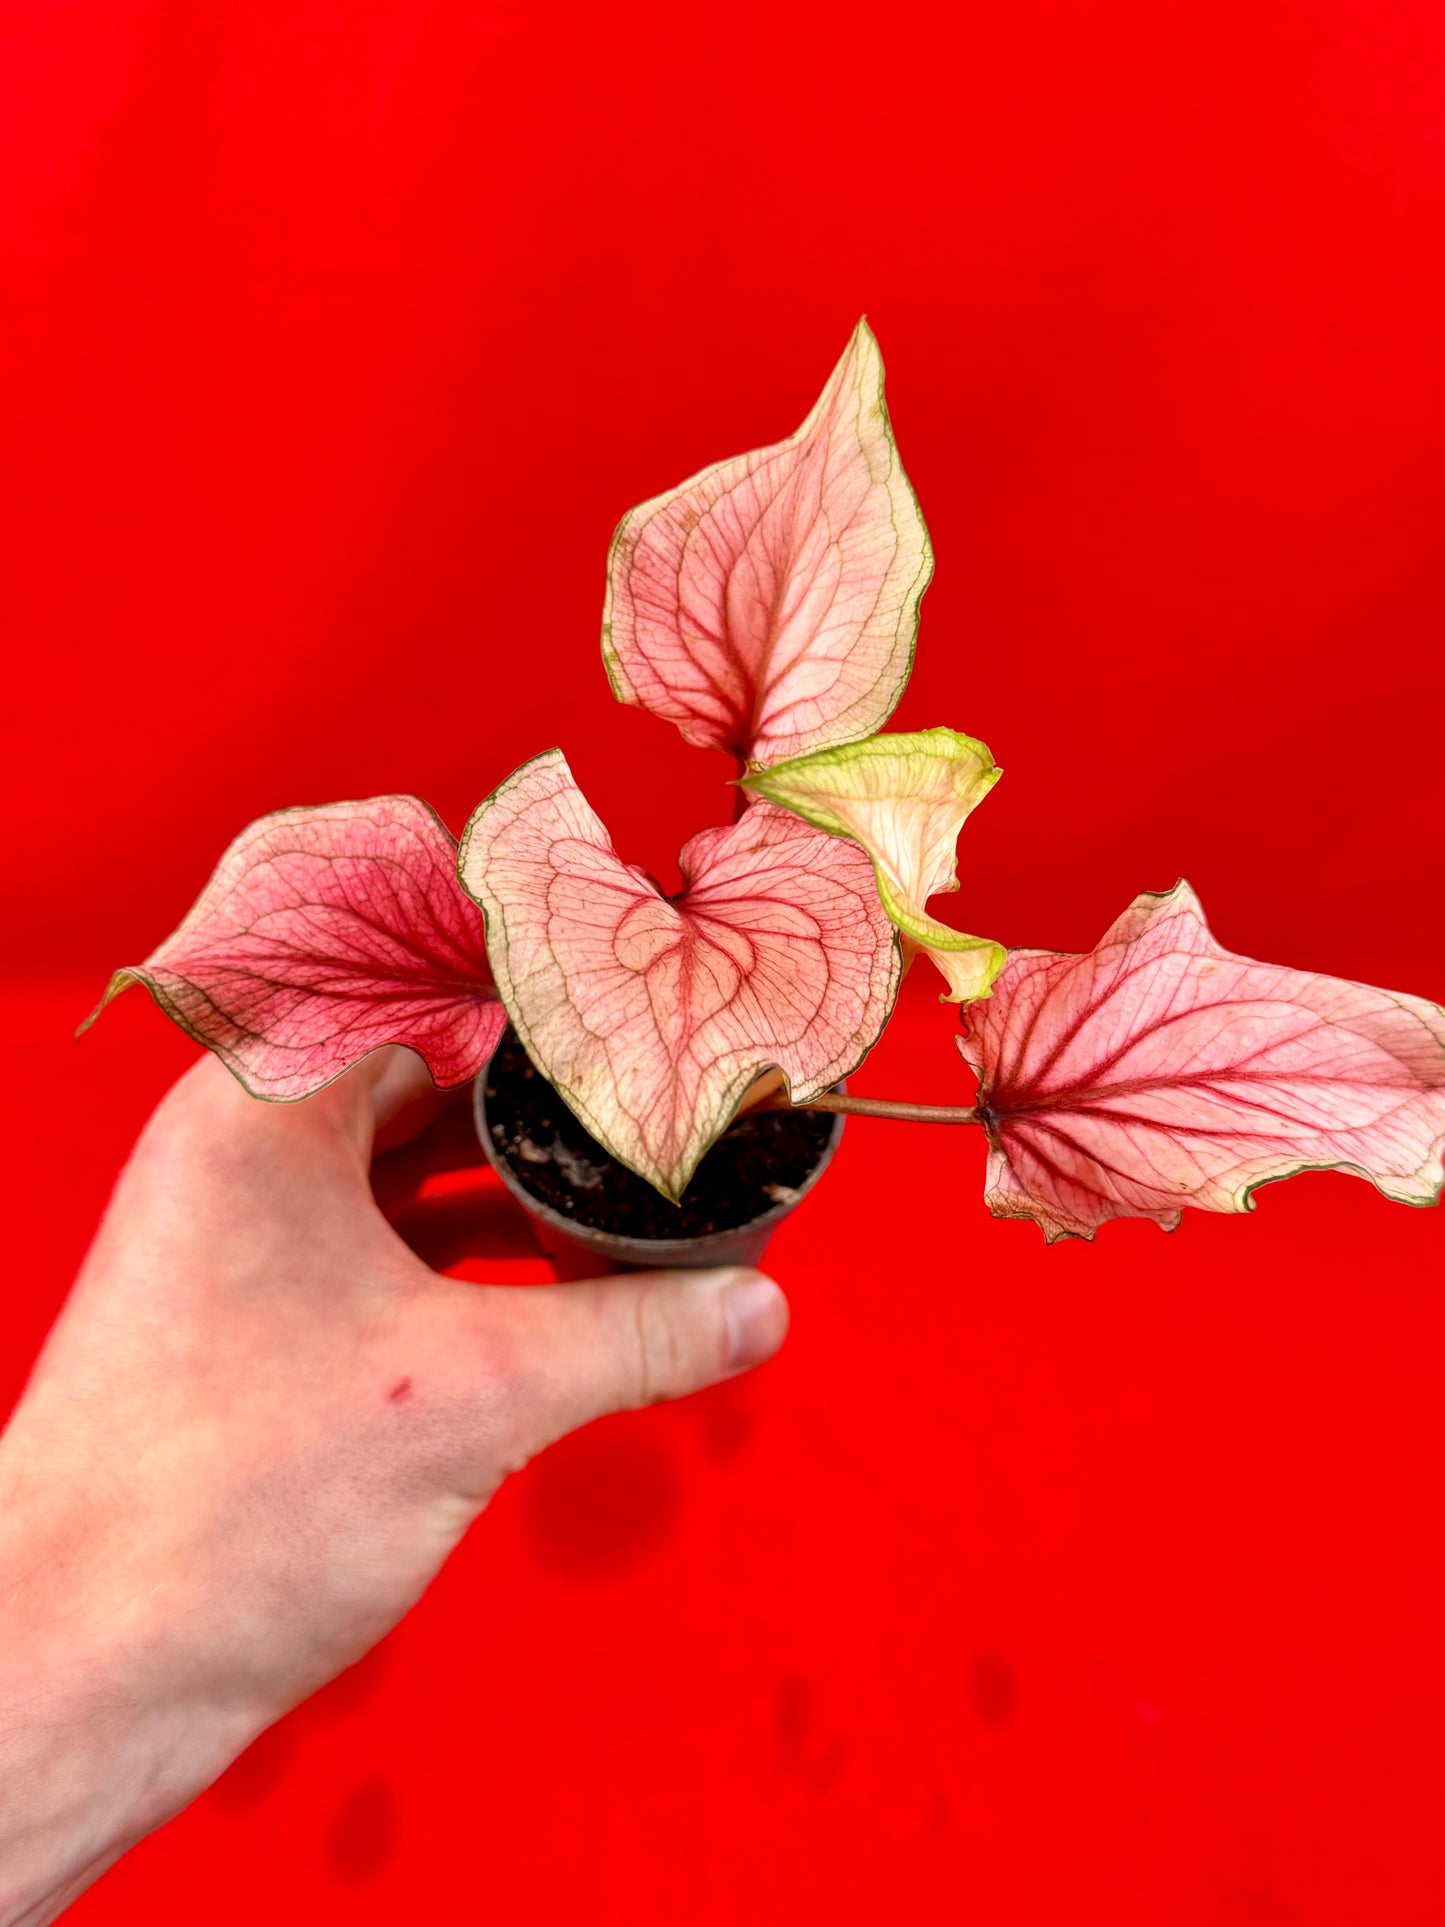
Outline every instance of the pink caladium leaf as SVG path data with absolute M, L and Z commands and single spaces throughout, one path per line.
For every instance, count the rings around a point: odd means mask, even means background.
M 861 320 L 811 415 L 788 440 L 717 465 L 628 513 L 613 537 L 604 623 L 604 656 L 615 695 L 677 724 L 687 742 L 730 752 L 746 764 L 764 765 L 874 733 L 895 708 L 909 675 L 920 601 L 933 569 L 929 539 L 913 492 L 899 462 L 884 401 L 882 364 L 875 337 Z
M 1186 1204 L 1217 1211 L 1246 1211 L 1257 1186 L 1311 1169 L 1338 1168 L 1368 1178 L 1390 1199 L 1421 1205 L 1439 1200 L 1445 1144 L 1445 1012 L 1423 999 L 1238 957 L 1218 946 L 1187 883 L 1167 893 L 1140 895 L 1089 955 L 1012 952 L 988 1002 L 970 1007 L 959 1049 L 980 1080 L 979 1108 L 990 1142 L 986 1201 L 994 1215 L 1034 1219 L 1048 1238 L 1089 1237 L 1109 1218 L 1142 1216 L 1174 1230 Z
M 252 823 L 229 847 L 198 901 L 177 930 L 142 964 L 117 971 L 88 1026 L 111 999 L 133 983 L 142 984 L 172 1021 L 217 1054 L 252 1095 L 273 1100 L 305 1098 L 380 1045 L 402 1044 L 419 1052 L 442 1087 L 462 1083 L 486 1063 L 506 1023 L 487 964 L 482 919 L 456 878 L 456 842 L 429 806 L 407 795 L 365 801 L 280 811 Z
M 672 1200 L 680 1199 L 701 1157 L 727 1126 L 754 1077 L 773 1066 L 781 1070 L 796 1101 L 815 1097 L 860 1063 L 889 1016 L 900 975 L 898 947 L 862 849 L 808 827 L 790 812 L 756 802 L 738 823 L 695 835 L 680 854 L 683 890 L 669 900 L 643 871 L 623 863 L 557 749 L 524 764 L 476 812 L 463 836 L 459 874 L 486 914 L 489 952 L 500 995 L 530 1057 L 602 1146 Z

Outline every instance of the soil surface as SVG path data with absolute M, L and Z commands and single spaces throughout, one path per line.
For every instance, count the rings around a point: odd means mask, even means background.
M 678 1207 L 620 1164 L 594 1140 L 532 1064 L 510 1030 L 487 1068 L 485 1090 L 492 1140 L 524 1187 L 534 1196 L 580 1224 L 623 1236 L 672 1239 L 696 1237 L 739 1228 L 790 1197 L 812 1172 L 825 1148 L 835 1120 L 829 1113 L 802 1111 L 753 1114 L 736 1121 L 704 1157 Z

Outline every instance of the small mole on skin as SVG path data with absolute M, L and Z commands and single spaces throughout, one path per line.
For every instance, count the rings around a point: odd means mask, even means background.
M 389 1402 L 394 1403 L 402 1402 L 411 1396 L 414 1382 L 410 1376 L 405 1376 L 397 1381 L 391 1388 L 388 1395 Z

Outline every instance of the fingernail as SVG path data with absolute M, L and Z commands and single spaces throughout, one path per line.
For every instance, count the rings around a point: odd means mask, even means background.
M 759 1364 L 776 1352 L 785 1337 L 789 1320 L 788 1303 L 781 1290 L 769 1277 L 751 1273 L 725 1288 L 723 1304 L 729 1343 L 729 1368 L 733 1371 L 743 1371 Z

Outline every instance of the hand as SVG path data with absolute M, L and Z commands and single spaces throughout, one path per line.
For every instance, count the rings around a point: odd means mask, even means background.
M 503 1478 L 559 1436 L 601 1414 L 687 1393 L 761 1362 L 783 1341 L 788 1311 L 778 1287 L 754 1272 L 649 1273 L 523 1290 L 461 1284 L 430 1271 L 379 1213 L 367 1177 L 376 1132 L 403 1133 L 431 1088 L 418 1058 L 381 1051 L 313 1099 L 283 1107 L 249 1099 L 213 1058 L 201 1060 L 167 1096 L 142 1134 L 76 1285 L 0 1449 L 0 1924 L 48 1922 L 127 1847 L 190 1801 L 266 1726 L 363 1654 L 408 1610 Z

